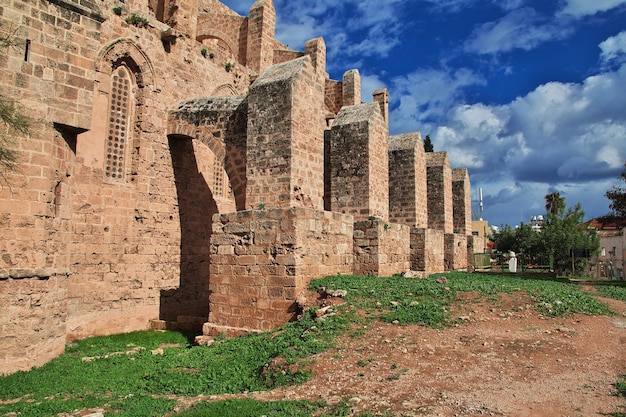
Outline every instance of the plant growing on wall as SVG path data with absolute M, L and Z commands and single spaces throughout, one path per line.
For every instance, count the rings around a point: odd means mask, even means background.
M 125 19 L 126 23 L 127 23 L 140 28 L 145 27 L 147 26 L 149 22 L 147 18 L 144 17 L 135 13 L 133 13 Z
M 0 133 L 0 175 L 9 171 L 13 171 L 17 168 L 19 153 L 16 147 L 16 137 L 20 134 L 26 135 L 30 133 L 30 120 L 23 113 L 15 101 L 11 98 L 0 94 L 0 117 L 3 127 Z M 18 29 L 8 31 L 10 32 L 6 35 L 0 35 L 0 46 L 3 54 L 6 53 L 6 49 L 17 46 L 14 36 Z

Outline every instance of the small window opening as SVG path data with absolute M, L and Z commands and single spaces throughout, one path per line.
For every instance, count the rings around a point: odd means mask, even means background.
M 219 196 L 223 196 L 223 161 L 216 161 L 214 165 L 214 195 Z
M 24 62 L 28 62 L 29 61 L 30 49 L 31 40 L 30 39 L 26 39 L 25 43 Z

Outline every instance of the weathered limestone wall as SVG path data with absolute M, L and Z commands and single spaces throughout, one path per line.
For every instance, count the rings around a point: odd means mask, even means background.
M 481 237 L 472 235 L 467 235 L 467 265 L 468 271 L 473 272 L 475 268 L 474 253 L 484 253 L 486 245 L 485 243 L 485 239 Z
M 428 209 L 428 227 L 432 229 L 440 230 L 446 233 L 453 233 L 453 204 L 452 181 L 452 173 L 448 157 L 446 152 L 430 152 L 425 154 L 426 158 Z
M 273 4 L 271 0 L 258 0 L 252 6 L 249 12 L 248 25 L 248 35 L 246 61 L 245 65 L 253 71 L 259 74 L 265 69 L 274 64 L 274 57 L 273 57 L 275 38 L 276 14 Z
M 339 112 L 343 104 L 343 83 L 339 81 L 327 79 L 325 83 L 325 109 L 327 113 L 334 119 L 334 115 Z
M 5 175 L 10 186 L 0 186 L 0 327 L 0 371 L 10 372 L 44 362 L 62 351 L 63 340 L 144 329 L 152 320 L 191 326 L 210 317 L 209 331 L 271 328 L 292 317 L 294 297 L 314 277 L 355 271 L 354 219 L 376 224 L 366 231 L 377 263 L 369 269 L 382 276 L 405 271 L 410 259 L 422 258 L 423 271 L 443 270 L 443 233 L 453 227 L 452 218 L 442 222 L 441 230 L 408 231 L 408 226 L 389 223 L 389 160 L 386 91 L 377 93 L 374 103 L 361 104 L 359 72 L 349 70 L 341 84 L 326 82 L 326 47 L 320 38 L 307 42 L 304 53 L 289 50 L 274 38 L 275 12 L 271 0 L 258 0 L 246 19 L 214 0 L 182 2 L 176 10 L 167 7 L 172 1 L 118 1 L 121 17 L 112 12 L 112 3 L 71 0 L 28 2 L 8 0 L 0 10 L 0 28 L 7 28 L 17 21 L 16 46 L 0 53 L 0 84 L 3 95 L 14 98 L 37 121 L 30 136 L 19 138 L 20 171 Z M 436 212 L 452 216 L 452 191 L 446 191 Z M 442 187 L 452 189 L 445 172 L 447 158 L 432 165 L 439 168 Z M 148 25 L 138 27 L 124 21 L 131 13 L 146 16 Z M 417 200 L 415 227 L 421 211 Z M 342 213 L 322 212 L 323 207 Z M 368 252 L 360 245 L 359 256 Z M 414 235 L 423 239 L 414 244 Z
M 427 192 L 425 155 L 422 138 L 419 132 L 393 136 L 389 140 L 389 180 L 390 222 L 397 223 L 419 228 L 428 228 L 428 220 Z
M 357 70 L 353 69 L 345 72 L 343 76 L 342 99 L 342 106 L 349 106 L 358 105 L 362 104 L 361 97 L 361 79 L 360 74 Z
M 445 271 L 444 254 L 444 235 L 443 231 L 433 229 L 419 228 L 412 228 L 410 232 L 411 264 L 411 270 L 418 271 L 422 271 L 428 274 Z
M 181 228 L 178 193 L 173 164 L 166 124 L 168 108 L 181 100 L 197 95 L 199 90 L 227 94 L 247 91 L 248 73 L 239 65 L 226 72 L 222 61 L 201 56 L 202 44 L 183 36 L 165 49 L 161 34 L 168 26 L 157 20 L 146 2 L 131 1 L 121 4 L 122 16 L 114 15 L 108 5 L 99 10 L 95 3 L 67 1 L 28 3 L 10 0 L 1 11 L 0 22 L 2 28 L 16 27 L 16 47 L 1 51 L 0 80 L 3 94 L 16 99 L 27 114 L 37 121 L 30 136 L 19 139 L 20 171 L 5 176 L 9 185 L 0 187 L 0 249 L 3 254 L 0 265 L 0 294 L 23 286 L 25 294 L 39 278 L 16 277 L 12 271 L 35 270 L 55 285 L 46 297 L 54 301 L 54 314 L 34 304 L 29 306 L 16 299 L 0 304 L 0 317 L 11 317 L 14 308 L 24 317 L 39 316 L 46 324 L 46 338 L 29 326 L 12 326 L 0 368 L 21 370 L 25 363 L 39 364 L 41 359 L 61 353 L 61 339 L 145 329 L 150 318 L 170 317 L 167 294 L 178 291 L 188 277 L 209 268 L 184 259 L 185 242 L 196 239 Z M 124 152 L 113 154 L 113 142 L 107 144 L 110 128 L 108 115 L 116 93 L 127 98 L 124 136 Z M 185 150 L 198 162 L 195 171 L 197 182 L 188 179 L 190 189 L 204 181 L 204 190 L 213 190 L 214 169 L 208 146 L 201 141 Z M 202 314 L 206 318 L 207 302 L 194 297 L 177 301 L 178 314 Z M 126 161 L 118 179 L 107 175 L 108 158 L 122 155 Z M 140 29 L 123 21 L 132 11 L 147 16 L 149 25 Z M 112 87 L 112 77 L 123 67 L 130 88 Z M 228 178 L 224 175 L 223 190 L 229 190 Z M 18 365 L 8 363 L 21 357 Z
M 468 255 L 467 251 L 468 247 L 468 240 L 467 235 L 455 233 L 444 235 L 444 262 L 446 271 L 453 270 L 466 270 L 468 266 Z
M 452 170 L 453 213 L 453 226 L 455 233 L 470 235 L 472 234 L 471 198 L 471 190 L 469 174 L 466 168 L 456 168 Z
M 245 209 L 246 188 L 247 132 L 247 99 L 242 96 L 232 96 L 230 97 L 212 97 L 193 99 L 179 103 L 169 114 L 167 132 L 169 137 L 196 139 L 203 144 L 214 161 L 208 169 L 209 175 L 205 177 L 205 182 L 211 185 L 211 191 L 221 213 Z M 177 195 L 181 199 L 181 192 L 185 193 L 184 189 Z
M 229 60 L 245 65 L 247 50 L 247 44 L 246 37 L 248 29 L 248 19 L 236 13 L 217 1 L 212 0 L 207 4 L 198 8 L 199 13 L 197 19 L 197 26 L 195 32 L 195 38 L 207 49 L 207 53 L 214 53 L 214 60 L 219 60 L 224 64 Z M 194 39 L 191 32 L 190 37 Z
M 248 208 L 301 206 L 319 209 L 323 208 L 324 177 L 323 164 L 324 145 L 323 140 L 323 88 L 318 82 L 309 55 L 296 60 L 270 67 L 251 86 L 249 95 L 247 175 L 248 179 L 246 197 Z
M 235 334 L 252 330 L 269 330 L 294 318 L 297 313 L 295 302 L 297 295 L 305 289 L 312 278 L 326 275 L 351 273 L 353 260 L 352 250 L 353 216 L 308 209 L 299 207 L 245 211 L 214 216 L 211 246 L 211 288 L 209 322 L 205 325 L 204 333 L 211 335 L 220 333 Z
M 0 375 L 27 370 L 34 366 L 40 366 L 64 352 L 66 339 L 65 334 L 65 325 L 67 314 L 67 275 L 58 273 L 48 276 L 32 276 L 35 272 L 41 275 L 46 275 L 50 272 L 38 271 L 30 271 L 22 269 L 12 271 L 9 278 L 6 274 L 0 275 L 0 303 L 3 307 L 0 317 L 0 328 L 2 332 L 0 336 Z
M 76 134 L 89 128 L 94 84 L 93 80 L 92 61 L 99 49 L 99 30 L 104 19 L 95 3 L 87 1 L 81 4 L 73 1 L 67 3 L 77 11 L 73 12 L 47 2 L 35 3 L 4 3 L 0 15 L 0 27 L 5 37 L 11 29 L 16 31 L 13 40 L 16 46 L 0 50 L 0 90 L 4 98 L 16 100 L 18 107 L 37 123 L 31 123 L 31 134 L 18 140 L 19 161 L 17 172 L 4 173 L 0 190 L 0 320 L 0 373 L 8 373 L 42 363 L 63 352 L 67 314 L 67 277 L 70 269 L 72 192 L 71 178 L 75 175 Z
M 388 152 L 386 123 L 381 114 L 378 103 L 366 103 L 359 105 L 343 107 L 335 120 L 330 132 L 331 186 L 330 210 L 354 215 L 356 221 L 365 220 L 372 216 L 387 221 L 389 216 Z
M 369 276 L 390 276 L 410 270 L 410 227 L 402 225 L 386 223 L 378 219 L 358 221 L 354 225 L 354 274 Z

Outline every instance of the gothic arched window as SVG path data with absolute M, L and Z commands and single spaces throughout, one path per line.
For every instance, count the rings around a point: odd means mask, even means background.
M 109 105 L 109 114 L 106 147 L 105 175 L 109 178 L 122 180 L 125 176 L 126 168 L 127 150 L 129 146 L 131 125 L 130 121 L 132 97 L 132 84 L 130 74 L 126 68 L 122 66 L 115 69 L 111 77 L 111 83 Z

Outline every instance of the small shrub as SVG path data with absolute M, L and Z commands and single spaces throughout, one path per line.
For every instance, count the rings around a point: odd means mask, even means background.
M 125 19 L 126 23 L 140 28 L 145 27 L 147 26 L 149 22 L 148 19 L 142 16 L 133 13 Z
M 214 52 L 210 52 L 209 54 L 209 58 L 212 59 L 216 56 L 215 55 Z
M 615 385 L 617 389 L 617 391 L 616 395 L 622 397 L 626 398 L 626 375 L 624 375 Z
M 202 48 L 200 52 L 202 56 L 206 58 L 207 54 L 207 50 L 206 48 Z
M 121 16 L 122 12 L 122 7 L 120 6 L 116 6 L 115 8 L 114 6 L 112 10 L 115 15 L 120 16 Z
M 234 64 L 230 62 L 228 62 L 225 64 L 225 68 L 226 72 L 230 72 L 234 67 Z

